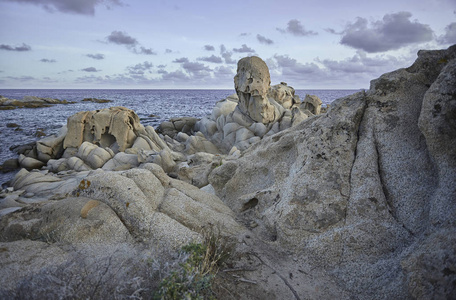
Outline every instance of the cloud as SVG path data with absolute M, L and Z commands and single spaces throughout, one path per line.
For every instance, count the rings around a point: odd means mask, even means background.
M 129 74 L 142 75 L 147 71 L 151 72 L 150 71 L 153 66 L 154 65 L 150 62 L 145 61 L 145 62 L 137 64 L 136 65 L 127 67 L 127 70 Z
M 343 31 L 340 43 L 345 45 L 371 53 L 381 52 L 398 49 L 411 44 L 426 42 L 432 40 L 433 36 L 433 31 L 428 25 L 422 24 L 417 21 L 410 21 L 412 14 L 409 12 L 399 12 L 392 14 L 386 14 L 382 20 L 368 23 L 367 19 L 358 17 L 355 23 L 349 23 Z
M 242 33 L 238 36 L 247 36 L 251 35 L 251 33 Z
M 95 6 L 102 4 L 104 4 L 107 8 L 111 8 L 111 6 L 123 6 L 123 3 L 119 0 L 61 0 L 7 0 L 5 1 L 20 3 L 37 5 L 42 7 L 49 12 L 60 11 L 58 12 L 68 13 L 90 15 L 95 15 Z
M 456 42 L 456 22 L 451 23 L 445 27 L 445 34 L 441 36 L 438 38 L 438 42 L 441 44 L 455 44 Z
M 188 72 L 192 74 L 198 74 L 205 71 L 211 71 L 211 69 L 203 64 L 204 63 L 192 62 L 186 62 L 182 64 L 183 69 Z
M 233 48 L 233 51 L 239 53 L 254 53 L 255 51 L 255 50 L 249 47 L 245 44 L 243 44 L 241 48 Z
M 170 49 L 166 49 L 165 52 L 167 54 L 173 53 L 174 52 Z
M 35 78 L 31 76 L 26 76 L 16 77 L 12 76 L 8 76 L 4 78 L 6 78 L 14 81 L 26 82 L 30 81 L 35 80 Z
M 117 31 L 113 31 L 110 35 L 105 38 L 109 41 L 108 42 L 120 45 L 133 46 L 137 45 L 138 43 L 138 41 L 134 38 L 130 36 L 125 32 Z
M 274 43 L 272 40 L 265 37 L 259 34 L 257 34 L 257 39 L 260 43 L 268 45 L 270 45 Z
M 86 67 L 88 68 L 81 69 L 81 71 L 88 72 L 98 72 L 101 70 L 98 70 L 94 67 Z
M 369 57 L 364 51 L 358 50 L 354 56 L 343 60 L 337 61 L 329 59 L 319 60 L 321 59 L 316 59 L 316 61 L 324 65 L 330 72 L 349 73 L 365 73 L 373 75 L 387 72 L 392 70 L 400 65 L 405 63 L 394 56 L 390 56 L 378 55 L 374 57 Z
M 202 61 L 214 63 L 221 63 L 223 62 L 221 57 L 215 56 L 216 55 L 212 55 L 209 57 L 201 57 L 196 60 Z
M 225 61 L 226 64 L 236 64 L 237 62 L 236 60 L 232 59 L 232 52 L 226 50 L 226 48 L 223 44 L 221 45 L 220 46 L 220 53 L 222 57 Z
M 282 74 L 287 76 L 302 76 L 306 74 L 317 74 L 321 72 L 320 68 L 314 63 L 306 63 L 304 64 L 300 63 L 295 59 L 291 58 L 287 55 L 277 55 L 277 54 L 273 56 L 277 62 L 278 68 L 282 69 Z
M 343 34 L 343 32 L 337 32 L 335 29 L 331 28 L 325 28 L 324 30 L 329 33 L 339 35 Z
M 20 46 L 13 46 L 2 44 L 1 43 L 0 48 L 1 50 L 14 51 L 20 52 L 29 51 L 31 50 L 31 46 L 28 45 L 24 43 Z
M 98 60 L 103 60 L 105 57 L 105 55 L 97 53 L 98 54 L 87 54 L 86 56 L 93 59 Z
M 106 40 L 110 43 L 126 46 L 129 49 L 134 53 L 139 54 L 151 55 L 155 55 L 158 54 L 151 49 L 152 48 L 147 48 L 143 46 L 140 45 L 136 38 L 132 37 L 128 33 L 120 31 L 113 31 L 111 34 L 106 37 Z
M 175 63 L 184 63 L 189 62 L 189 59 L 185 57 L 180 58 L 176 59 L 172 62 Z
M 54 63 L 57 61 L 54 59 L 46 59 L 44 58 L 40 60 L 41 62 L 48 63 Z
M 156 51 L 155 53 L 151 48 L 146 48 L 141 46 L 138 51 L 136 48 L 134 51 L 134 52 L 138 54 L 153 55 L 157 55 Z
M 307 36 L 316 35 L 319 33 L 310 30 L 306 30 L 302 24 L 297 19 L 293 19 L 288 22 L 287 27 L 286 29 L 276 28 L 279 32 L 284 33 L 288 33 L 292 34 L 296 36 Z
M 215 51 L 215 47 L 211 45 L 205 45 L 204 48 L 206 51 Z

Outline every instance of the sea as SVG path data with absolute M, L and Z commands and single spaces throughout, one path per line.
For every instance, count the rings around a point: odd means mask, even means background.
M 57 133 L 61 127 L 65 125 L 68 117 L 80 111 L 96 110 L 114 106 L 123 106 L 133 110 L 137 113 L 143 126 L 150 125 L 155 128 L 161 123 L 170 119 L 184 116 L 200 118 L 210 114 L 216 102 L 236 92 L 232 90 L 227 89 L 219 90 L 198 90 L 194 89 L 184 90 L 180 89 L 172 90 L 116 89 L 0 89 L 0 95 L 12 99 L 21 99 L 25 96 L 47 97 L 55 99 L 71 101 L 77 103 L 64 105 L 60 104 L 44 108 L 26 108 L 10 110 L 0 110 L 0 165 L 6 160 L 18 156 L 9 149 L 16 145 L 23 145 L 38 140 L 37 133 L 42 131 L 48 136 Z M 336 99 L 358 92 L 360 90 L 312 90 L 296 90 L 295 94 L 304 99 L 307 94 L 318 96 L 322 101 L 324 106 L 330 104 Z M 15 172 L 0 173 L 0 181 L 2 185 L 14 177 Z M 81 102 L 86 98 L 92 98 L 113 100 L 109 103 Z M 19 127 L 8 127 L 7 124 L 16 123 Z

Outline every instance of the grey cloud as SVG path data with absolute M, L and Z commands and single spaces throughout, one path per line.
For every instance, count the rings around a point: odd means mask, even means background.
M 183 69 L 190 73 L 195 74 L 205 71 L 211 71 L 211 69 L 203 64 L 202 63 L 194 62 L 186 62 L 182 64 Z
M 220 53 L 223 58 L 227 64 L 235 64 L 237 63 L 236 60 L 232 59 L 232 52 L 228 51 L 227 51 L 226 47 L 222 44 L 221 46 L 220 44 Z
M 1 43 L 0 48 L 1 50 L 14 51 L 20 52 L 29 51 L 31 50 L 31 46 L 28 45 L 24 43 L 20 46 L 13 46 L 2 44 Z
M 48 63 L 54 63 L 57 61 L 54 59 L 46 59 L 44 58 L 40 60 L 41 62 Z
M 86 56 L 93 59 L 98 60 L 103 60 L 105 57 L 105 55 L 101 54 L 97 53 L 99 54 L 87 54 Z
M 438 42 L 441 44 L 455 44 L 456 42 L 456 22 L 451 23 L 445 27 L 445 34 L 441 36 L 438 38 Z
M 223 62 L 221 57 L 215 56 L 216 55 L 212 55 L 209 57 L 201 57 L 196 60 L 202 61 L 216 63 L 221 63 Z
M 158 53 L 154 52 L 151 48 L 146 48 L 141 46 L 139 50 L 135 50 L 134 52 L 140 54 L 151 55 L 155 55 Z
M 16 77 L 12 76 L 9 76 L 5 77 L 5 78 L 16 81 L 25 82 L 33 80 L 35 80 L 35 78 L 31 76 L 26 76 Z
M 98 70 L 94 67 L 86 67 L 88 68 L 81 69 L 81 71 L 90 72 L 98 72 L 101 70 Z
M 247 44 L 243 44 L 241 48 L 233 48 L 233 51 L 239 53 L 253 53 L 256 51 L 254 50 L 246 45 Z
M 159 68 L 164 68 L 167 66 L 162 64 L 157 66 Z
M 251 33 L 241 33 L 240 36 L 247 36 L 251 35 Z
M 185 63 L 189 62 L 188 58 L 184 57 L 176 59 L 172 62 L 177 63 Z
M 167 54 L 174 52 L 170 49 L 166 49 L 165 52 Z
M 109 42 L 120 45 L 133 46 L 134 46 L 138 43 L 136 39 L 130 36 L 125 32 L 117 31 L 113 31 L 110 35 L 105 38 L 109 41 L 107 42 Z
M 276 28 L 279 32 L 284 33 L 288 33 L 292 34 L 296 36 L 307 36 L 316 35 L 319 33 L 310 30 L 306 30 L 304 26 L 301 23 L 301 22 L 296 19 L 293 19 L 288 22 L 287 27 L 286 29 Z
M 163 73 L 162 78 L 163 81 L 178 82 L 190 82 L 192 79 L 186 74 L 180 70 L 176 70 L 178 71 Z
M 205 45 L 204 48 L 206 51 L 215 51 L 215 47 L 211 45 Z
M 324 30 L 329 33 L 339 35 L 344 33 L 342 32 L 337 32 L 335 29 L 331 28 L 325 28 Z
M 106 37 L 107 41 L 111 43 L 119 45 L 123 45 L 125 46 L 133 52 L 137 54 L 154 55 L 158 54 L 155 52 L 150 48 L 144 48 L 146 47 L 140 45 L 136 38 L 132 37 L 133 36 L 128 35 L 128 33 L 120 31 L 113 31 L 110 35 Z
M 220 66 L 214 69 L 214 77 L 220 80 L 227 81 L 231 81 L 235 74 L 235 71 L 229 67 L 225 66 Z
M 305 74 L 313 74 L 321 72 L 321 69 L 314 63 L 308 63 L 304 64 L 300 63 L 295 59 L 289 57 L 285 55 L 277 55 L 277 54 L 273 56 L 277 62 L 277 66 L 282 69 L 283 75 L 292 75 L 297 76 Z
M 20 3 L 37 5 L 42 7 L 46 10 L 50 12 L 59 11 L 59 12 L 68 13 L 90 15 L 95 15 L 95 8 L 97 5 L 104 4 L 107 8 L 111 8 L 111 6 L 123 6 L 123 3 L 119 0 L 86 0 L 82 1 L 78 0 L 7 0 L 5 1 Z
M 400 12 L 393 14 L 386 14 L 382 20 L 372 22 L 369 27 L 367 19 L 361 18 L 357 18 L 356 22 L 348 24 L 344 30 L 340 43 L 357 49 L 361 49 L 370 53 L 382 52 L 397 49 L 412 44 L 430 41 L 433 37 L 433 31 L 428 25 L 422 24 L 416 20 L 411 23 L 410 19 L 412 15 L 410 12 Z
M 268 45 L 270 45 L 274 43 L 272 40 L 265 37 L 259 34 L 257 34 L 257 39 L 260 43 Z
M 138 75 L 139 74 L 143 74 L 147 71 L 150 71 L 153 66 L 154 65 L 150 62 L 145 61 L 145 62 L 137 64 L 136 65 L 127 67 L 129 74 L 134 74 Z

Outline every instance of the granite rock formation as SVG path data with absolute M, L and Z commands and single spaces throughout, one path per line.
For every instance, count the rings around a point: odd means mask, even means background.
M 292 88 L 283 83 L 271 87 L 267 70 L 259 58 L 241 59 L 235 81 L 238 94 L 218 102 L 211 115 L 182 130 L 187 125 L 168 126 L 170 134 L 159 134 L 151 127 L 143 127 L 134 112 L 124 108 L 79 113 L 68 120 L 68 133 L 44 140 L 33 152 L 28 146 L 18 161 L 24 165 L 48 163 L 44 169 L 20 170 L 9 188 L 0 192 L 0 298 L 100 297 L 108 295 L 112 298 L 147 296 L 142 287 L 155 290 L 159 280 L 152 275 L 155 263 L 177 265 L 177 249 L 188 242 L 201 240 L 201 230 L 216 225 L 223 236 L 229 237 L 236 244 L 229 268 L 216 275 L 221 287 L 215 291 L 218 298 L 229 299 L 447 299 L 456 294 L 456 185 L 456 71 L 456 45 L 446 50 L 420 51 L 414 65 L 384 75 L 372 81 L 370 89 L 336 100 L 326 113 L 321 114 L 319 100 L 310 96 L 301 102 Z

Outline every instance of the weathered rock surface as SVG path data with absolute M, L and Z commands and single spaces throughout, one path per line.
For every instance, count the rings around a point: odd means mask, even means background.
M 239 61 L 237 74 L 234 80 L 237 94 L 231 96 L 218 102 L 214 108 L 211 115 L 202 119 L 196 123 L 193 129 L 196 132 L 200 132 L 219 149 L 225 153 L 230 153 L 234 149 L 243 151 L 266 136 L 274 134 L 296 125 L 309 117 L 320 114 L 322 101 L 316 96 L 307 97 L 303 104 L 292 87 L 283 82 L 277 85 L 270 86 L 270 78 L 269 71 L 264 61 L 257 57 L 247 57 Z
M 456 46 L 440 51 L 420 51 L 418 59 L 411 67 L 386 74 L 371 82 L 370 90 L 336 100 L 326 114 L 321 114 L 319 99 L 309 96 L 302 103 L 285 83 L 270 87 L 267 70 L 259 58 L 242 59 L 236 80 L 240 96 L 231 96 L 217 103 L 211 115 L 191 125 L 170 123 L 169 134 L 159 135 L 150 127 L 143 128 L 134 112 L 123 108 L 81 113 L 69 121 L 62 151 L 39 150 L 33 158 L 22 154 L 22 159 L 48 159 L 46 170 L 20 171 L 12 182 L 12 188 L 0 192 L 0 298 L 102 297 L 121 298 L 145 296 L 143 286 L 153 291 L 160 281 L 151 274 L 155 264 L 178 265 L 175 250 L 191 241 L 201 241 L 201 230 L 214 226 L 237 243 L 228 269 L 218 273 L 215 294 L 222 299 L 450 299 L 456 294 L 456 185 Z M 57 136 L 42 143 L 50 149 L 60 149 Z
M 437 232 L 444 231 L 447 235 L 456 236 L 455 184 L 456 162 L 454 147 L 456 140 L 455 113 L 455 73 L 456 45 L 447 50 L 437 51 L 420 51 L 418 60 L 410 67 L 386 74 L 371 82 L 371 90 L 334 101 L 327 114 L 305 120 L 299 125 L 263 140 L 246 151 L 239 160 L 222 166 L 210 174 L 209 181 L 217 193 L 229 207 L 244 217 L 246 224 L 256 224 L 252 230 L 260 236 L 299 254 L 303 251 L 311 252 L 347 289 L 364 299 L 379 298 L 410 298 L 425 299 L 434 294 L 443 299 L 455 293 L 455 286 L 449 283 L 456 278 L 455 267 L 455 248 Z M 432 246 L 438 251 L 437 257 L 429 262 L 430 256 L 421 255 Z M 418 262 L 418 257 L 422 258 L 427 262 Z M 364 278 L 377 278 L 374 282 Z
M 112 107 L 110 108 L 97 111 L 83 112 L 78 113 L 72 116 L 68 120 L 68 132 L 64 140 L 63 148 L 74 147 L 79 147 L 85 141 L 97 144 L 103 147 L 117 147 L 119 151 L 123 151 L 131 146 L 136 138 L 138 132 L 145 129 L 140 125 L 139 118 L 133 111 L 123 107 Z

